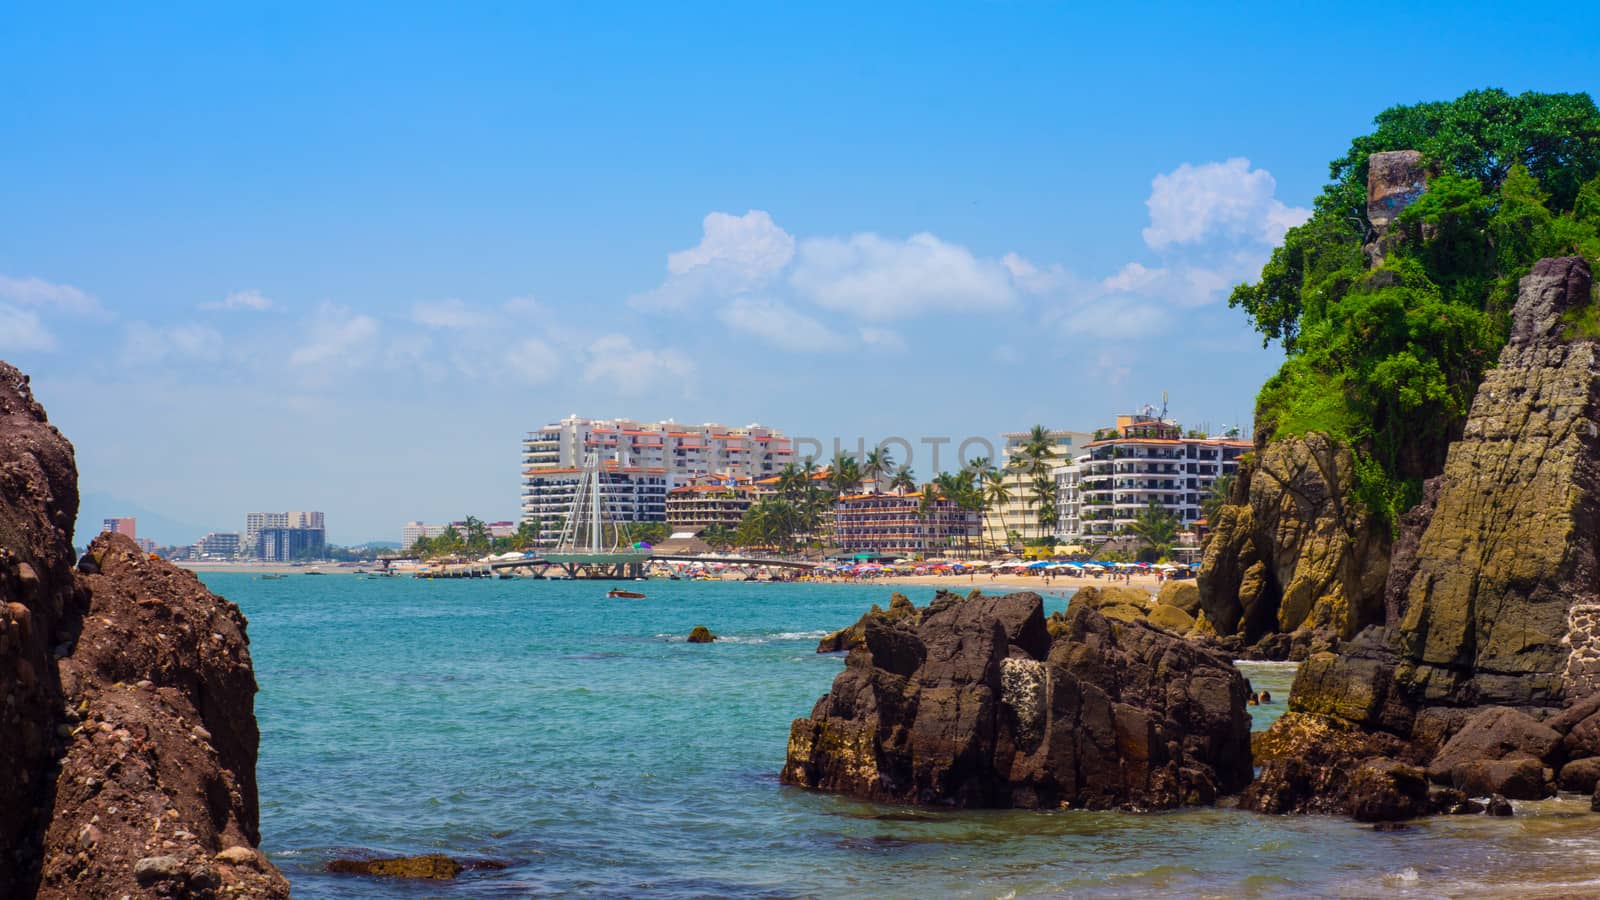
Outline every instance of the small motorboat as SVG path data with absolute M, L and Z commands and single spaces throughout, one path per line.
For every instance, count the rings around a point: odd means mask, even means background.
M 646 595 L 642 593 L 618 589 L 613 589 L 607 592 L 607 597 L 611 599 L 645 599 Z

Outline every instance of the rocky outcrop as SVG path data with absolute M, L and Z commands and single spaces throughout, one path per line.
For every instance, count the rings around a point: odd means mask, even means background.
M 254 682 L 243 618 L 237 607 L 209 593 L 192 574 L 146 556 L 125 536 L 100 536 L 74 572 L 70 534 L 78 500 L 71 447 L 47 422 L 17 370 L 0 363 L 0 582 L 5 602 L 0 618 L 0 693 L 10 699 L 0 709 L 0 759 L 12 774 L 0 781 L 0 821 L 7 853 L 0 857 L 0 895 L 52 897 L 288 897 L 288 883 L 255 848 L 259 838 L 255 764 L 258 735 L 253 714 Z
M 44 831 L 50 819 L 54 787 L 52 768 L 59 753 L 58 728 L 64 701 L 56 669 L 56 648 L 71 641 L 84 610 L 74 584 L 71 533 L 79 504 L 72 446 L 47 420 L 44 410 L 33 399 L 26 377 L 13 367 L 0 362 L 0 772 L 0 873 L 0 896 L 26 896 L 35 886 Z
M 1362 252 L 1374 269 L 1381 264 L 1391 242 L 1400 237 L 1390 233 L 1394 220 L 1426 191 L 1428 177 L 1423 156 L 1417 150 L 1400 150 L 1374 153 L 1368 157 L 1367 188 L 1367 218 L 1372 230 Z
M 889 610 L 884 610 L 875 604 L 854 624 L 824 636 L 819 642 L 816 653 L 824 653 L 848 651 L 863 642 L 867 620 L 874 619 L 889 623 L 904 621 L 914 626 L 920 620 L 921 612 L 905 595 L 895 591 L 892 595 Z M 946 592 L 940 591 L 938 596 L 944 596 Z
M 705 626 L 702 625 L 693 627 L 686 639 L 687 643 L 695 644 L 704 643 L 714 643 L 718 637 Z
M 1078 601 L 1046 624 L 1039 596 L 1027 593 L 998 597 L 944 595 L 922 611 L 918 620 L 866 617 L 863 640 L 851 651 L 844 670 L 807 718 L 794 720 L 782 779 L 784 783 L 876 800 L 966 807 L 1085 808 L 1163 808 L 1206 803 L 1242 788 L 1251 776 L 1245 682 L 1227 658 L 1139 622 L 1120 622 Z
M 1240 635 L 1247 644 L 1273 633 L 1320 629 L 1345 640 L 1367 625 L 1382 622 L 1390 531 L 1354 499 L 1354 458 L 1349 448 L 1314 432 L 1300 437 L 1261 443 L 1251 463 L 1242 467 L 1234 496 L 1244 502 L 1220 509 L 1205 548 L 1198 584 L 1198 603 L 1221 635 Z
M 1428 485 L 1424 503 L 1402 521 L 1402 536 L 1386 590 L 1388 611 L 1401 617 L 1395 627 L 1367 629 L 1335 653 L 1318 654 L 1302 664 L 1289 700 L 1291 712 L 1268 733 L 1276 743 L 1291 742 L 1297 732 L 1354 735 L 1345 746 L 1325 742 L 1317 764 L 1325 795 L 1314 799 L 1306 790 L 1260 788 L 1257 807 L 1282 811 L 1348 803 L 1348 778 L 1377 741 L 1386 755 L 1425 766 L 1428 779 L 1468 794 L 1530 799 L 1549 795 L 1558 783 L 1589 784 L 1590 758 L 1600 756 L 1600 479 L 1600 360 L 1594 338 L 1571 333 L 1572 312 L 1593 301 L 1589 269 L 1581 258 L 1542 259 L 1522 281 L 1510 341 L 1476 393 L 1462 436 L 1450 446 L 1442 474 Z M 1305 755 L 1267 760 L 1262 784 L 1297 786 Z
M 1566 313 L 1591 300 L 1590 271 L 1581 257 L 1541 260 L 1522 282 L 1510 341 L 1478 390 L 1461 439 L 1450 447 L 1432 515 L 1416 552 L 1415 573 L 1404 590 L 1404 652 L 1412 666 L 1404 677 L 1424 703 L 1457 706 L 1497 703 L 1518 706 L 1553 705 L 1600 690 L 1600 572 L 1596 536 L 1600 531 L 1600 360 L 1594 340 L 1567 338 Z

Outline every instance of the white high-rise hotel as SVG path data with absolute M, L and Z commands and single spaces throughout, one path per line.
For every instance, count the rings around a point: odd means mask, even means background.
M 523 520 L 539 522 L 542 540 L 555 540 L 569 511 L 583 465 L 590 454 L 598 454 L 601 468 L 601 492 L 609 517 L 616 522 L 665 522 L 666 493 L 672 488 L 698 477 L 723 476 L 744 481 L 772 476 L 795 459 L 792 441 L 778 430 L 757 425 L 730 427 L 718 424 L 687 425 L 671 421 L 643 423 L 632 420 L 597 420 L 571 416 L 529 433 L 523 444 Z

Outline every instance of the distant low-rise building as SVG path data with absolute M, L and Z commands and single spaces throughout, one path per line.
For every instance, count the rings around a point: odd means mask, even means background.
M 240 534 L 235 532 L 214 533 L 205 535 L 193 545 L 194 555 L 198 558 L 233 558 L 239 555 L 242 546 Z
M 930 503 L 925 502 L 921 493 L 905 494 L 860 494 L 844 496 L 834 506 L 833 541 L 839 549 L 853 553 L 870 553 L 894 556 L 928 557 L 967 547 L 979 537 L 981 521 L 979 511 L 962 509 L 952 501 L 940 498 Z
M 698 531 L 714 525 L 730 529 L 737 528 L 750 507 L 756 500 L 759 488 L 749 481 L 741 482 L 725 479 L 706 479 L 671 489 L 666 496 L 666 521 L 673 532 Z
M 463 539 L 467 537 L 468 523 L 464 520 L 440 524 L 430 524 L 419 521 L 410 521 L 403 525 L 400 548 L 403 552 L 413 547 L 418 540 L 425 538 L 431 539 L 441 536 L 448 528 L 454 528 Z M 483 523 L 485 529 L 490 538 L 495 539 L 515 537 L 518 526 L 515 522 L 503 520 Z

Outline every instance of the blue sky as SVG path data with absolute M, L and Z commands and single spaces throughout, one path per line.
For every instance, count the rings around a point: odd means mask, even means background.
M 516 515 L 518 443 L 525 430 L 568 413 L 762 424 L 828 439 L 986 435 L 1039 423 L 1087 430 L 1169 391 L 1173 413 L 1188 424 L 1247 422 L 1255 390 L 1278 361 L 1224 304 L 1229 284 L 1250 276 L 1326 180 L 1328 163 L 1389 104 L 1454 97 L 1473 87 L 1596 92 L 1595 10 L 1569 5 L 1356 7 L 1013 4 L 925 4 L 832 6 L 493 4 L 143 8 L 0 7 L 0 356 L 32 373 L 39 396 L 74 443 L 95 516 L 126 505 L 173 519 L 168 529 L 240 529 L 247 509 L 326 509 L 333 540 L 396 539 L 405 519 Z

